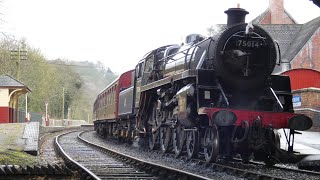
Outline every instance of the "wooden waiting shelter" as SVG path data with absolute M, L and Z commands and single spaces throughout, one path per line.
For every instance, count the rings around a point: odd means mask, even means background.
M 19 96 L 25 94 L 26 98 L 26 103 L 27 101 L 27 93 L 32 91 L 25 85 L 25 84 L 21 82 L 9 75 L 1 75 L 0 78 L 0 123 L 17 123 L 19 118 L 18 99 Z M 27 102 L 25 107 L 26 111 L 26 119 L 27 117 Z

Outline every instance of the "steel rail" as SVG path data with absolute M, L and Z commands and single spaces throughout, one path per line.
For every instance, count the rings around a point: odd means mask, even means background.
M 245 168 L 246 163 L 242 165 L 244 165 L 243 169 L 240 164 L 240 167 L 229 165 L 228 162 L 224 163 L 225 162 L 207 163 L 206 161 L 197 158 L 191 159 L 185 156 L 180 156 L 180 159 L 186 162 L 187 163 L 195 163 L 201 166 L 203 166 L 207 168 L 210 168 L 219 172 L 225 172 L 238 177 L 245 178 L 271 179 L 277 180 L 278 179 L 290 179 L 290 177 L 280 176 L 274 174 L 269 174 L 266 172 L 260 170 L 262 169 L 256 169 L 258 170 L 252 169 L 249 170 Z M 314 176 L 320 175 L 320 173 L 312 171 L 298 169 L 294 169 L 286 167 L 272 166 L 274 167 L 268 167 L 282 172 L 285 176 L 286 172 L 286 171 L 295 173 L 299 174 L 312 175 L 316 175 Z M 163 154 L 160 150 L 152 150 L 144 148 L 143 150 L 146 152 L 151 152 L 156 153 L 163 156 L 164 155 L 171 158 L 176 158 L 174 154 L 170 153 Z M 265 166 L 264 163 L 258 162 L 254 165 L 258 165 Z M 83 133 L 79 134 L 79 139 L 84 139 L 80 136 L 85 132 L 81 132 Z M 101 149 L 105 149 L 106 147 L 98 145 Z M 252 164 L 252 160 L 248 163 Z M 115 139 L 110 139 L 113 140 Z
M 55 138 L 55 146 L 57 149 L 60 155 L 62 155 L 63 159 L 67 159 L 67 161 L 71 162 L 73 165 L 80 169 L 84 172 L 92 179 L 96 180 L 100 180 L 101 179 L 88 169 L 86 168 L 82 165 L 71 158 L 63 149 L 59 142 L 59 138 L 65 135 L 76 131 L 70 131 L 72 132 L 68 132 L 60 135 Z
M 88 141 L 82 138 L 81 136 L 85 131 L 82 132 L 78 134 L 78 138 L 82 141 L 90 145 L 99 149 L 107 152 L 116 156 L 118 156 L 122 158 L 124 161 L 124 159 L 132 161 L 134 161 L 136 165 L 137 164 L 153 167 L 153 169 L 158 169 L 159 173 L 161 171 L 163 171 L 162 174 L 174 174 L 178 176 L 179 177 L 185 177 L 188 179 L 210 180 L 211 178 L 206 177 L 198 175 L 188 172 L 173 168 L 147 161 L 131 156 L 112 150 L 108 148 Z M 163 173 L 166 172 L 168 173 Z
M 228 170 L 239 173 L 239 172 L 243 172 L 245 174 L 250 175 L 257 175 L 255 176 L 261 178 L 266 179 L 264 178 L 271 179 L 287 179 L 285 178 L 277 177 L 266 174 L 254 172 L 255 171 L 248 171 L 243 169 L 237 168 L 232 167 L 221 163 L 219 162 L 215 162 L 217 163 L 210 163 L 212 167 L 213 167 L 224 170 L 224 171 L 228 171 Z M 283 167 L 276 165 L 273 166 L 268 168 L 272 168 L 285 171 L 297 173 L 312 175 L 319 175 L 320 177 L 320 172 L 313 171 L 301 169 L 296 169 L 285 167 Z M 197 162 L 200 164 L 207 164 L 207 162 L 203 160 L 199 159 L 187 159 L 189 158 L 185 156 L 181 156 L 180 159 L 185 160 L 196 162 Z M 254 165 L 266 166 L 264 163 L 256 161 L 250 161 L 247 163 Z M 233 162 L 242 162 L 242 160 L 238 158 L 233 158 Z M 173 154 L 166 154 L 166 155 L 171 157 L 175 157 L 175 155 Z M 147 151 L 152 151 L 148 149 L 147 149 Z
M 280 169 L 282 170 L 294 172 L 299 173 L 310 174 L 315 175 L 319 175 L 320 177 L 320 172 L 313 171 L 309 170 L 301 169 L 296 169 L 285 167 L 280 166 L 276 165 L 275 164 L 272 168 Z M 265 165 L 262 162 L 250 161 L 249 162 L 250 164 L 257 165 Z
M 289 178 L 285 178 L 274 176 L 259 172 L 242 169 L 230 166 L 221 163 L 215 162 L 217 163 L 207 163 L 206 161 L 199 159 L 187 159 L 189 158 L 185 156 L 181 156 L 180 159 L 193 162 L 193 163 L 202 164 L 206 164 L 206 166 L 212 167 L 212 168 L 222 172 L 229 172 L 234 175 L 237 176 L 241 175 L 244 178 L 254 178 L 268 180 L 289 180 Z M 174 158 L 176 156 L 173 154 L 166 154 L 166 155 Z

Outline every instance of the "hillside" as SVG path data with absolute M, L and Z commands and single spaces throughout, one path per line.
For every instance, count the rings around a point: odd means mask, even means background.
M 100 93 L 103 89 L 117 77 L 118 76 L 114 73 L 108 68 L 106 68 L 100 63 L 95 64 L 91 62 L 85 61 L 79 62 L 71 61 L 70 63 L 73 70 L 78 73 L 84 82 L 83 89 L 86 93 L 86 95 L 97 97 L 95 96 Z
M 84 119 L 85 116 L 86 118 L 88 113 L 91 118 L 93 104 L 96 97 L 101 91 L 118 76 L 108 68 L 104 67 L 101 62 L 95 63 L 90 62 L 86 61 L 79 62 L 71 61 L 67 63 L 70 64 L 72 70 L 79 74 L 83 82 L 83 84 L 79 91 L 79 95 L 77 99 L 73 101 L 71 107 L 75 111 L 71 111 L 74 118 L 79 118 Z

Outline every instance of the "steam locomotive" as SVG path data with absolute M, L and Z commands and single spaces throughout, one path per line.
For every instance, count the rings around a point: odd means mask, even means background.
M 270 165 L 274 164 L 280 157 L 281 152 L 280 145 L 280 139 L 276 129 L 286 128 L 290 130 L 286 138 L 288 146 L 287 153 L 292 153 L 295 130 L 304 131 L 312 127 L 312 119 L 302 114 L 295 114 L 293 110 L 291 89 L 289 76 L 271 75 L 276 65 L 281 63 L 279 46 L 266 31 L 257 25 L 245 23 L 246 10 L 239 8 L 231 8 L 224 12 L 229 16 L 226 28 L 214 36 L 206 38 L 199 35 L 191 35 L 186 38 L 186 43 L 182 45 L 169 45 L 157 48 L 146 54 L 133 70 L 124 73 L 99 94 L 94 104 L 93 111 L 95 120 L 94 127 L 98 134 L 105 136 L 113 136 L 122 141 L 131 141 L 136 137 L 140 137 L 150 149 L 159 148 L 163 152 L 173 151 L 177 157 L 185 152 L 190 159 L 202 154 L 207 162 L 213 162 L 222 157 L 229 158 L 238 153 L 244 161 L 248 161 L 250 156 L 263 161 Z

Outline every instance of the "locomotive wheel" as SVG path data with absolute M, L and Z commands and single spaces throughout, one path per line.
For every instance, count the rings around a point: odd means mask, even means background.
M 152 107 L 151 110 L 149 119 L 148 124 L 149 124 L 148 131 L 148 136 L 149 148 L 152 150 L 157 149 L 159 144 L 159 129 L 156 128 L 158 127 L 157 120 L 157 103 L 155 102 Z M 156 129 L 156 131 L 153 130 Z
M 152 126 L 150 126 L 149 129 L 149 139 L 148 137 L 149 147 L 152 151 L 153 150 L 158 148 L 159 134 L 159 130 L 155 131 L 157 132 L 152 132 Z
M 210 162 L 214 162 L 217 160 L 219 153 L 219 135 L 218 130 L 216 125 L 214 125 L 211 127 L 206 128 L 205 134 L 204 137 L 204 150 L 205 160 L 210 163 Z
M 262 149 L 255 152 L 254 151 L 254 155 L 255 159 L 260 160 L 261 160 L 265 163 L 267 167 L 270 167 L 279 162 L 279 157 L 278 150 L 280 150 L 280 138 L 278 132 L 275 130 L 271 130 L 269 131 L 270 135 L 268 136 L 272 139 L 269 139 L 267 144 Z
M 185 135 L 183 127 L 180 125 L 178 125 L 175 129 L 174 127 L 172 139 L 173 141 L 173 147 L 176 158 L 177 157 L 181 155 L 185 141 Z
M 198 132 L 196 131 L 188 131 L 186 134 L 186 141 L 187 153 L 189 159 L 190 157 L 190 159 L 198 156 L 199 148 Z
M 278 132 L 276 131 L 278 130 L 273 130 L 270 132 L 272 137 L 270 144 L 271 143 L 270 147 L 272 147 L 272 149 L 270 149 L 269 155 L 265 157 L 264 161 L 267 166 L 270 167 L 279 162 L 278 157 L 278 151 L 276 150 L 280 150 L 280 137 Z
M 242 153 L 241 156 L 242 161 L 244 164 L 248 164 L 251 158 L 251 154 L 249 153 Z
M 160 127 L 160 148 L 162 152 L 163 153 L 164 153 L 168 152 L 170 144 L 171 136 L 172 132 L 171 134 L 171 128 L 168 126 L 164 126 L 166 127 Z

